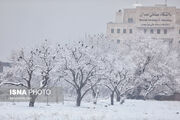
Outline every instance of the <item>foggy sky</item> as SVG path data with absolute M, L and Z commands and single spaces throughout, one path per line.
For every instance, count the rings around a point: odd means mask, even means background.
M 24 48 L 30 48 L 39 43 L 43 40 L 47 39 L 53 44 L 60 42 L 66 42 L 70 44 L 70 41 L 77 40 L 81 38 L 86 34 L 92 34 L 105 33 L 106 29 L 106 24 L 111 21 L 114 21 L 115 13 L 117 10 L 125 8 L 133 8 L 132 3 L 133 4 L 137 1 L 142 4 L 146 6 L 150 6 L 156 4 L 164 3 L 165 0 L 0 0 L 0 61 L 8 61 L 13 50 Z M 169 6 L 175 6 L 180 8 L 180 0 L 169 0 L 168 3 Z

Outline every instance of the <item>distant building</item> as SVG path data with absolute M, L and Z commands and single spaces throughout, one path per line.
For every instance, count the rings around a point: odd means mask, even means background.
M 6 67 L 10 67 L 10 63 L 2 62 L 0 60 L 0 73 L 3 72 L 3 68 Z
M 120 10 L 116 13 L 115 22 L 109 22 L 107 25 L 107 36 L 109 36 L 113 42 L 119 44 L 125 40 L 134 38 L 136 36 L 148 36 L 153 39 L 161 39 L 166 41 L 175 46 L 180 46 L 180 10 L 179 8 L 167 6 L 168 5 L 165 4 L 161 5 L 157 5 L 148 7 L 139 5 L 135 6 L 135 8 Z

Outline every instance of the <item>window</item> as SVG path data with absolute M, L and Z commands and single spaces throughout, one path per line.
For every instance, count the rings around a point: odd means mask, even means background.
M 167 29 L 164 29 L 164 34 L 167 34 Z
M 128 18 L 128 23 L 133 23 L 133 18 Z
M 180 35 L 180 31 L 179 29 L 179 33 Z
M 160 29 L 157 29 L 157 34 L 160 34 L 161 33 Z
M 152 28 L 150 31 L 151 34 L 154 34 L 154 30 Z
M 126 29 L 123 29 L 123 33 L 126 33 Z
M 114 33 L 114 29 L 111 29 L 111 33 Z
M 147 32 L 147 29 L 144 29 L 144 34 L 148 33 Z
M 133 33 L 132 29 L 129 29 L 129 33 L 132 34 Z
M 117 29 L 117 33 L 120 33 L 120 29 Z
M 118 45 L 120 42 L 119 38 L 117 41 Z

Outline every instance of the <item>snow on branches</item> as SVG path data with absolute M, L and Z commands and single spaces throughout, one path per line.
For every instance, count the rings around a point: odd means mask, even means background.
M 71 47 L 66 46 L 64 49 L 62 56 L 61 55 L 63 62 L 63 71 L 64 77 L 63 79 L 72 86 L 75 90 L 77 95 L 76 104 L 78 106 L 80 106 L 81 102 L 81 101 L 86 94 L 94 87 L 100 82 L 99 71 L 100 69 L 98 63 L 98 57 L 91 53 L 93 53 L 93 48 L 92 46 L 88 46 L 81 42 L 79 42 L 79 44 L 77 46 Z

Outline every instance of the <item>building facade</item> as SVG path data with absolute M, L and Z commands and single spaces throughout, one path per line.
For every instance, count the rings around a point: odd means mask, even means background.
M 107 36 L 111 38 L 112 41 L 117 43 L 118 45 L 122 42 L 127 39 L 132 39 L 136 36 L 140 37 L 141 36 L 150 37 L 153 39 L 161 39 L 167 41 L 174 46 L 180 46 L 180 9 L 173 7 L 168 6 L 165 4 L 161 4 L 163 5 L 158 5 L 147 7 L 149 6 L 136 6 L 135 8 L 120 10 L 116 13 L 115 22 L 109 22 L 107 25 Z
M 10 63 L 2 62 L 0 60 L 0 73 L 4 72 L 3 71 L 3 68 L 6 67 L 10 67 L 11 66 Z

